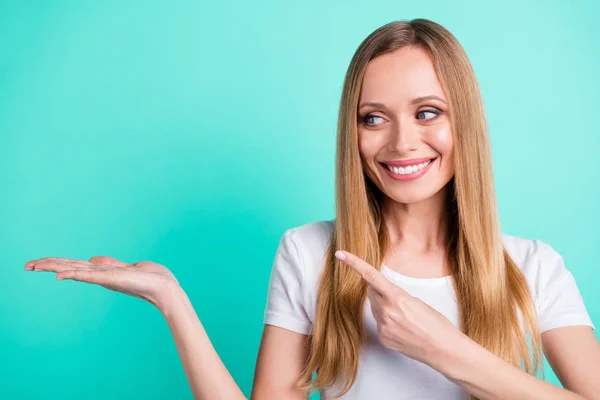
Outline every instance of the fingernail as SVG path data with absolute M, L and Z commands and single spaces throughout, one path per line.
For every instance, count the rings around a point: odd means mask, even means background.
M 25 270 L 33 270 L 33 266 L 25 266 Z
M 345 259 L 345 255 L 341 250 L 340 252 L 339 250 L 335 252 L 335 255 L 338 259 L 343 260 Z

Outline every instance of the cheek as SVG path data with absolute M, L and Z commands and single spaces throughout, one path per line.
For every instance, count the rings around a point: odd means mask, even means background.
M 377 153 L 379 144 L 376 135 L 372 135 L 366 134 L 359 132 L 358 137 L 359 152 L 363 158 L 367 159 L 373 156 Z
M 449 125 L 441 127 L 430 132 L 430 139 L 432 146 L 436 150 L 444 157 L 451 157 L 453 152 L 453 139 L 451 130 Z
M 359 132 L 358 137 L 358 144 L 361 161 L 362 169 L 370 178 L 374 183 L 378 181 L 376 170 L 377 170 L 377 165 L 374 161 L 375 157 L 380 150 L 381 146 L 381 135 L 375 135 L 374 132 L 366 132 L 363 134 Z

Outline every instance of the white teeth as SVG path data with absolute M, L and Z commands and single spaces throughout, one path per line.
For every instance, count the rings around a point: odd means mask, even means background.
M 387 165 L 388 169 L 394 173 L 402 175 L 409 174 L 418 170 L 421 170 L 431 162 L 431 159 L 426 162 L 416 165 L 404 167 L 395 167 Z

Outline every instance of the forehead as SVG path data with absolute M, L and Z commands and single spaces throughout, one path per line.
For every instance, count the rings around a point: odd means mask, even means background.
M 405 101 L 409 101 L 416 97 L 431 95 L 436 95 L 445 99 L 444 93 L 434 68 L 432 59 L 427 50 L 420 47 L 407 46 L 375 58 L 368 63 L 365 72 L 361 89 L 360 101 L 376 101 L 392 105 Z

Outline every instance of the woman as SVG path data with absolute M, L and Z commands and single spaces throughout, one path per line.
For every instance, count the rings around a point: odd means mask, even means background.
M 480 91 L 468 58 L 452 34 L 432 21 L 420 19 L 390 23 L 374 31 L 357 49 L 345 78 L 338 123 L 335 220 L 314 222 L 285 231 L 277 250 L 270 281 L 265 320 L 252 394 L 253 399 L 306 399 L 311 388 L 320 391 L 323 398 L 364 399 L 590 399 L 599 397 L 600 346 L 573 277 L 566 268 L 560 255 L 547 244 L 501 233 L 495 199 L 489 139 Z M 167 268 L 147 260 L 132 265 L 107 257 L 92 257 L 88 262 L 53 257 L 28 262 L 25 269 L 57 272 L 56 278 L 93 283 L 146 300 L 158 307 L 167 320 L 196 399 L 240 399 L 244 397 L 213 348 L 189 300 Z M 543 352 L 565 388 L 559 388 L 535 377 Z M 534 351 L 530 357 L 528 339 Z

